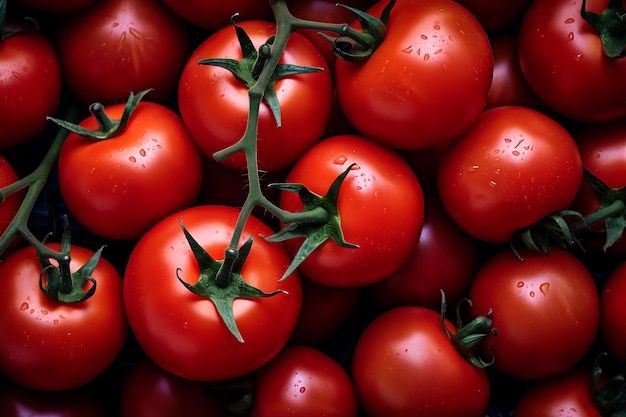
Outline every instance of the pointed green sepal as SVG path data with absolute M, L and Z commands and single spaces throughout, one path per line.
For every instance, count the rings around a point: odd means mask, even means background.
M 603 248 L 605 251 L 614 244 L 617 240 L 621 239 L 626 228 L 626 187 L 618 188 L 612 188 L 608 186 L 600 179 L 589 171 L 584 168 L 583 173 L 584 179 L 590 184 L 596 193 L 600 201 L 600 205 L 596 211 L 585 218 L 586 227 L 589 227 L 598 222 L 604 220 L 606 233 L 606 239 Z
M 179 276 L 180 268 L 176 272 L 177 278 L 187 289 L 197 295 L 210 299 L 213 303 L 222 320 L 230 332 L 242 344 L 244 340 L 236 323 L 233 310 L 233 301 L 238 298 L 245 298 L 249 299 L 270 297 L 280 293 L 286 293 L 286 291 L 278 290 L 270 293 L 266 293 L 257 288 L 252 286 L 245 282 L 241 274 L 242 268 L 251 248 L 253 237 L 249 238 L 233 256 L 229 272 L 229 281 L 220 286 L 216 282 L 216 278 L 224 262 L 213 259 L 186 229 L 181 221 L 181 227 L 200 269 L 200 275 L 198 281 L 194 284 L 187 283 Z
M 585 20 L 597 30 L 602 41 L 604 53 L 609 57 L 614 58 L 623 58 L 626 54 L 626 9 L 623 9 L 622 0 L 609 0 L 607 7 L 602 13 L 595 13 L 586 10 L 586 0 L 582 0 L 581 16 Z

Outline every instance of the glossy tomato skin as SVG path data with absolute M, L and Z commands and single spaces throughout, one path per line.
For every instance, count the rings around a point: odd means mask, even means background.
M 25 191 L 23 189 L 7 196 L 0 204 L 0 234 L 4 233 L 16 215 L 21 205 L 25 195 Z M 20 179 L 14 168 L 11 164 L 4 156 L 0 155 L 0 187 L 4 187 L 14 183 Z M 0 255 L 5 256 L 7 255 L 17 248 L 17 244 L 21 241 L 21 237 L 17 237 Z
M 73 94 L 86 104 L 98 102 L 108 105 L 126 102 L 130 91 L 137 93 L 149 88 L 155 89 L 146 99 L 160 103 L 175 93 L 178 80 L 189 51 L 189 36 L 183 21 L 158 0 L 111 0 L 103 2 L 96 2 L 72 13 L 64 14 L 55 34 L 57 49 L 59 53 L 64 80 Z
M 290 37 L 280 63 L 323 68 L 322 72 L 295 75 L 278 80 L 274 85 L 280 107 L 281 126 L 277 127 L 276 122 L 268 105 L 262 101 L 259 111 L 258 134 L 258 161 L 260 170 L 271 171 L 284 168 L 295 162 L 299 156 L 320 139 L 326 128 L 330 117 L 333 93 L 331 76 L 325 60 L 316 47 L 301 35 L 296 33 Z M 233 26 L 228 26 L 210 36 L 193 52 L 184 69 L 180 81 L 178 93 L 180 112 L 192 136 L 202 150 L 209 156 L 235 143 L 244 135 L 250 106 L 247 86 L 235 79 L 228 70 L 210 65 L 198 65 L 198 59 L 219 58 L 241 59 L 241 51 Z M 275 24 L 267 21 L 245 21 L 237 23 L 248 35 L 257 48 L 276 32 Z M 247 169 L 244 154 L 240 152 L 220 162 L 227 166 L 241 170 Z
M 309 347 L 294 345 L 285 347 L 275 358 L 256 372 L 256 382 L 255 403 L 251 413 L 252 417 L 292 416 L 305 417 L 331 416 L 342 417 L 356 417 L 358 413 L 358 402 L 352 381 L 345 369 L 331 357 L 319 350 Z
M 302 290 L 299 275 L 295 273 L 282 282 L 277 282 L 289 265 L 290 259 L 282 244 L 268 243 L 259 236 L 269 236 L 272 232 L 265 224 L 253 217 L 249 218 L 241 238 L 240 245 L 252 235 L 255 239 L 241 274 L 248 283 L 267 293 L 279 290 L 286 291 L 268 298 L 236 299 L 233 304 L 234 317 L 244 341 L 240 342 L 229 332 L 210 300 L 190 292 L 176 276 L 191 284 L 198 280 L 199 269 L 181 229 L 181 221 L 198 243 L 216 260 L 223 259 L 225 249 L 230 241 L 239 210 L 225 206 L 196 206 L 171 215 L 162 221 L 145 234 L 131 253 L 124 276 L 124 297 L 127 314 L 133 332 L 144 351 L 157 365 L 176 375 L 193 380 L 216 381 L 233 378 L 254 371 L 274 357 L 286 344 L 296 323 L 302 302 Z
M 618 359 L 622 364 L 626 364 L 626 306 L 624 302 L 624 298 L 626 293 L 626 261 L 617 267 L 610 275 L 602 290 L 600 304 L 600 329 L 603 340 L 607 346 L 610 353 Z
M 163 2 L 173 11 L 187 21 L 201 28 L 207 29 L 210 31 L 216 31 L 228 26 L 231 22 L 231 18 L 238 12 L 240 19 L 249 20 L 269 20 L 272 16 L 272 11 L 269 2 L 254 0 L 233 0 L 225 2 L 207 2 L 203 0 L 164 0 Z
M 626 163 L 626 121 L 612 122 L 586 125 L 574 137 L 581 154 L 583 166 L 607 185 L 612 188 L 621 188 L 626 186 L 626 171 L 624 167 Z M 598 209 L 600 205 L 600 200 L 597 194 L 587 181 L 582 181 L 577 195 L 572 204 L 572 208 L 579 211 L 584 215 L 589 215 Z M 606 253 L 616 258 L 626 256 L 626 235 L 622 235 L 612 246 L 608 248 Z M 606 233 L 599 233 L 599 239 L 592 239 L 584 240 L 585 246 L 597 252 L 602 251 L 606 237 Z M 589 226 L 595 230 L 604 230 L 605 221 L 598 224 Z
M 583 264 L 573 255 L 559 248 L 552 248 L 549 256 L 521 248 L 519 252 L 524 261 L 517 258 L 514 252 L 509 250 L 496 254 L 483 265 L 474 278 L 469 295 L 472 305 L 470 309 L 472 317 L 483 313 L 489 308 L 493 309 L 493 326 L 497 331 L 497 336 L 490 335 L 484 342 L 485 353 L 495 356 L 494 366 L 512 377 L 527 380 L 534 380 L 554 376 L 569 369 L 578 363 L 589 350 L 595 338 L 599 322 L 599 296 L 592 276 Z
M 289 183 L 302 183 L 315 194 L 323 196 L 335 179 L 352 164 L 356 163 L 341 185 L 337 204 L 344 237 L 347 242 L 360 246 L 356 249 L 342 247 L 329 239 L 317 248 L 298 266 L 302 273 L 312 280 L 324 285 L 342 287 L 362 286 L 382 280 L 403 266 L 411 255 L 422 228 L 424 206 L 422 189 L 415 175 L 403 159 L 391 149 L 358 135 L 341 135 L 322 140 L 303 155 L 293 167 L 285 180 Z M 303 206 L 296 192 L 282 192 L 280 207 L 293 213 L 302 210 Z M 292 257 L 300 247 L 302 238 L 285 240 Z
M 609 57 L 603 52 L 602 43 L 597 31 L 581 17 L 582 0 L 572 1 L 539 0 L 533 2 L 524 17 L 519 30 L 519 54 L 522 70 L 530 86 L 543 101 L 556 111 L 572 119 L 585 122 L 606 122 L 626 117 L 626 105 L 623 98 L 626 93 L 626 81 L 623 76 L 626 66 L 626 61 Z M 586 2 L 586 10 L 600 14 L 607 6 L 609 0 L 594 0 Z
M 518 22 L 522 17 L 532 2 L 532 0 L 512 0 L 503 2 L 498 0 L 457 0 L 457 2 L 467 8 L 478 20 L 486 31 L 490 33 L 504 29 Z
M 0 149 L 11 148 L 26 142 L 42 132 L 48 123 L 46 117 L 54 115 L 60 100 L 62 80 L 59 59 L 55 50 L 47 38 L 39 32 L 30 32 L 12 36 L 0 42 L 0 126 L 2 126 L 2 136 L 0 140 Z
M 336 61 L 335 71 L 337 95 L 345 116 L 361 134 L 397 149 L 424 149 L 433 147 L 456 137 L 471 125 L 485 105 L 493 71 L 493 55 L 487 36 L 480 24 L 468 10 L 454 1 L 440 0 L 426 2 L 418 0 L 398 0 L 391 11 L 384 41 L 365 62 Z M 384 0 L 375 4 L 368 13 L 379 16 L 388 2 Z
M 481 417 L 485 415 L 490 393 L 488 377 L 484 368 L 474 367 L 459 354 L 442 328 L 439 313 L 433 310 L 416 306 L 408 306 L 394 309 L 380 315 L 364 330 L 356 344 L 352 365 L 352 373 L 359 400 L 368 416 L 428 415 L 433 417 L 466 416 Z M 454 334 L 454 326 L 446 320 L 446 327 Z
M 181 118 L 170 109 L 157 103 L 141 102 L 133 114 L 127 126 L 121 134 L 110 139 L 95 141 L 71 133 L 63 144 L 59 157 L 59 184 L 61 193 L 68 208 L 79 223 L 92 232 L 103 237 L 124 240 L 137 239 L 152 226 L 171 213 L 189 206 L 195 201 L 201 186 L 203 167 L 202 155 L 187 132 Z M 120 104 L 106 107 L 105 112 L 113 119 L 120 119 L 124 106 Z M 95 116 L 90 116 L 80 124 L 89 129 L 97 129 Z
M 514 413 L 515 417 L 533 417 L 537 416 L 548 417 L 601 417 L 602 415 L 596 407 L 591 394 L 592 390 L 592 375 L 588 370 L 576 368 L 549 379 L 538 381 L 530 385 L 522 395 L 515 407 Z
M 550 214 L 568 208 L 577 193 L 582 176 L 582 162 L 576 143 L 566 129 L 549 117 L 532 109 L 515 106 L 505 106 L 486 110 L 469 130 L 449 144 L 440 161 L 438 175 L 438 187 L 442 203 L 450 215 L 463 229 L 476 238 L 490 242 L 507 242 L 514 232 L 531 224 Z
M 99 376 L 116 358 L 123 348 L 128 329 L 122 298 L 122 282 L 119 272 L 105 259 L 101 257 L 92 276 L 98 284 L 93 296 L 79 304 L 67 304 L 51 301 L 39 288 L 40 267 L 34 248 L 29 246 L 15 252 L 0 263 L 0 271 L 4 279 L 4 284 L 0 289 L 0 295 L 4 301 L 0 306 L 3 319 L 0 323 L 1 342 L 0 369 L 4 374 L 17 383 L 31 389 L 51 391 L 72 389 L 84 385 Z M 71 260 L 70 267 L 73 273 L 93 256 L 93 251 L 73 245 L 70 250 Z M 60 250 L 60 245 L 52 243 L 48 246 L 53 250 Z

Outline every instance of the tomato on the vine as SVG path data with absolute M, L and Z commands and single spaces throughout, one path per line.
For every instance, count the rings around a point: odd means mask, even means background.
M 299 266 L 300 271 L 310 279 L 324 285 L 341 287 L 360 286 L 380 281 L 399 269 L 408 261 L 419 238 L 423 222 L 424 203 L 422 190 L 419 181 L 407 163 L 392 149 L 359 135 L 342 135 L 324 139 L 315 145 L 300 158 L 292 168 L 286 179 L 287 183 L 303 184 L 312 192 L 323 197 L 335 179 L 353 164 L 339 191 L 337 206 L 344 238 L 347 243 L 360 246 L 356 248 L 342 247 L 329 238 L 316 248 Z M 281 196 L 280 207 L 291 212 L 302 210 L 303 205 L 297 193 L 284 191 Z M 303 240 L 295 238 L 284 241 L 291 254 L 296 254 Z
M 484 350 L 495 358 L 494 366 L 512 377 L 530 380 L 550 377 L 566 371 L 578 363 L 590 349 L 595 338 L 599 323 L 599 296 L 592 276 L 583 264 L 573 255 L 560 248 L 551 248 L 549 256 L 526 249 L 519 250 L 521 261 L 511 249 L 492 255 L 477 273 L 470 288 L 469 298 L 472 302 L 470 309 L 472 315 L 482 314 L 488 308 L 493 308 L 493 326 L 497 331 L 497 335 L 490 335 L 483 344 Z
M 272 232 L 264 223 L 254 217 L 247 219 L 239 244 L 243 244 L 252 236 L 254 240 L 240 274 L 246 283 L 266 293 L 284 291 L 265 298 L 237 298 L 232 303 L 234 321 L 244 341 L 239 341 L 226 325 L 211 299 L 192 293 L 180 280 L 192 284 L 199 280 L 200 269 L 181 227 L 181 222 L 198 244 L 215 260 L 224 259 L 224 253 L 232 237 L 239 210 L 225 206 L 196 206 L 171 215 L 157 224 L 142 237 L 131 253 L 124 276 L 124 302 L 132 331 L 143 350 L 156 364 L 175 375 L 194 380 L 217 381 L 237 377 L 254 371 L 274 357 L 286 344 L 296 324 L 302 303 L 302 290 L 299 275 L 295 272 L 282 282 L 278 281 L 291 262 L 283 244 L 266 242 L 261 236 L 269 236 Z
M 533 224 L 544 217 L 558 211 L 567 209 L 577 193 L 582 177 L 582 167 L 581 156 L 574 140 L 568 131 L 553 119 L 535 110 L 516 106 L 503 106 L 484 111 L 472 127 L 448 145 L 439 162 L 438 187 L 442 203 L 450 215 L 463 229 L 476 238 L 490 242 L 507 242 L 517 230 Z
M 189 206 L 194 202 L 200 189 L 203 171 L 202 155 L 187 132 L 182 120 L 175 112 L 160 104 L 141 101 L 130 117 L 129 123 L 119 135 L 104 140 L 93 140 L 71 132 L 61 147 L 58 166 L 60 191 L 69 210 L 79 223 L 92 232 L 100 236 L 122 240 L 138 239 L 152 226 L 171 213 Z M 120 104 L 104 108 L 105 113 L 112 119 L 120 119 L 125 106 Z M 80 126 L 89 129 L 98 129 L 97 119 L 93 114 L 81 122 Z
M 383 42 L 366 61 L 349 62 L 342 59 L 336 60 L 335 73 L 337 94 L 342 109 L 347 119 L 363 135 L 397 149 L 427 149 L 452 139 L 470 127 L 485 106 L 493 71 L 493 56 L 488 37 L 478 21 L 466 8 L 451 0 L 420 1 L 416 0 L 398 0 L 391 10 Z M 389 1 L 381 0 L 367 12 L 378 17 Z
M 92 381 L 111 365 L 123 348 L 128 329 L 122 298 L 122 281 L 119 272 L 105 259 L 101 257 L 91 276 L 96 280 L 96 290 L 91 297 L 79 303 L 66 303 L 52 300 L 40 288 L 40 275 L 42 271 L 35 249 L 30 246 L 12 253 L 0 263 L 0 273 L 3 278 L 3 284 L 0 288 L 0 313 L 4 319 L 0 323 L 0 371 L 18 384 L 37 390 L 65 390 L 78 387 Z M 78 246 L 70 246 L 71 261 L 70 266 L 72 273 L 87 263 L 94 254 L 91 250 Z M 50 243 L 48 248 L 58 251 L 62 245 Z

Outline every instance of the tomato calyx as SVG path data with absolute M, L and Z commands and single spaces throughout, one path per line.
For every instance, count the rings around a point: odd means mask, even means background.
M 20 20 L 11 19 L 10 21 L 6 19 L 6 0 L 0 0 L 0 42 L 13 36 L 25 33 L 36 32 L 40 30 L 40 24 L 34 19 L 27 16 Z
M 595 406 L 599 410 L 601 415 L 607 417 L 616 417 L 626 415 L 626 382 L 623 371 L 611 376 L 607 380 L 605 374 L 605 370 L 602 365 L 601 361 L 607 357 L 607 353 L 600 353 L 596 358 L 593 365 L 592 374 L 592 396 Z M 601 380 L 603 376 L 605 379 Z
M 622 0 L 610 0 L 605 10 L 601 13 L 595 13 L 586 10 L 586 0 L 582 1 L 581 15 L 585 21 L 592 25 L 598 32 L 602 40 L 604 53 L 611 58 L 621 58 L 626 56 L 626 9 L 622 8 Z
M 223 68 L 231 72 L 234 77 L 248 88 L 250 88 L 255 85 L 268 59 L 272 56 L 273 50 L 274 36 L 270 37 L 265 43 L 260 46 L 258 51 L 243 28 L 235 24 L 234 19 L 235 15 L 231 21 L 241 48 L 242 56 L 241 61 L 227 58 L 209 58 L 198 60 L 198 65 L 209 65 Z M 277 80 L 292 75 L 319 72 L 323 71 L 323 68 L 285 64 L 277 64 L 265 88 L 263 99 L 269 105 L 277 126 L 280 127 L 282 123 L 281 121 L 280 108 L 274 85 Z
M 496 357 L 493 357 L 488 362 L 476 353 L 483 340 L 490 335 L 497 335 L 497 330 L 492 327 L 492 317 L 493 313 L 491 309 L 487 312 L 486 316 L 478 316 L 468 323 L 464 325 L 460 312 L 460 305 L 464 301 L 471 305 L 471 300 L 467 299 L 460 300 L 457 310 L 457 331 L 453 334 L 445 324 L 447 304 L 444 291 L 440 289 L 442 296 L 440 314 L 441 326 L 451 342 L 462 357 L 472 365 L 479 368 L 486 368 L 494 363 Z
M 354 13 L 362 27 L 362 31 L 356 31 L 345 24 L 339 34 L 344 36 L 333 37 L 321 32 L 318 34 L 323 38 L 331 43 L 332 47 L 332 53 L 337 57 L 349 61 L 361 61 L 370 57 L 383 40 L 386 34 L 386 27 L 391 10 L 395 4 L 396 0 L 391 0 L 383 11 L 380 19 L 370 15 L 360 10 L 350 6 L 342 4 L 337 4 L 337 6 L 343 7 Z
M 205 251 L 184 226 L 182 220 L 180 224 L 200 269 L 200 275 L 198 281 L 194 284 L 189 284 L 179 276 L 180 268 L 176 270 L 177 279 L 190 291 L 200 296 L 208 298 L 213 302 L 221 318 L 231 333 L 242 344 L 244 340 L 236 323 L 232 305 L 234 300 L 238 298 L 245 298 L 249 299 L 270 297 L 280 293 L 287 293 L 282 290 L 266 293 L 257 288 L 252 286 L 245 282 L 241 274 L 242 268 L 251 248 L 253 240 L 252 236 L 237 250 L 226 249 L 224 261 L 214 260 L 209 253 Z
M 353 163 L 337 177 L 330 186 L 325 196 L 320 196 L 312 192 L 303 184 L 273 183 L 268 186 L 284 191 L 297 192 L 304 206 L 304 210 L 299 213 L 309 213 L 321 212 L 326 214 L 319 217 L 314 216 L 308 221 L 303 220 L 289 224 L 273 235 L 265 238 L 268 242 L 278 242 L 293 238 L 305 237 L 304 241 L 294 256 L 290 265 L 279 281 L 283 281 L 318 247 L 327 240 L 331 239 L 337 244 L 343 247 L 355 249 L 359 246 L 346 242 L 343 235 L 340 216 L 337 204 L 340 188 L 347 175 L 357 164 Z
M 106 113 L 103 105 L 99 102 L 93 103 L 89 106 L 89 110 L 96 120 L 98 124 L 98 129 L 88 129 L 74 123 L 52 117 L 47 117 L 47 119 L 68 130 L 74 133 L 93 140 L 100 140 L 112 138 L 122 133 L 126 127 L 132 115 L 145 95 L 154 90 L 146 89 L 135 95 L 132 91 L 130 94 L 120 119 L 116 120 L 111 119 Z

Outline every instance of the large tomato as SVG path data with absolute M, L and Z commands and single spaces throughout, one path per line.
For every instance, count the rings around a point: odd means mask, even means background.
M 595 338 L 599 321 L 599 296 L 592 276 L 583 264 L 574 256 L 560 248 L 552 248 L 549 256 L 528 250 L 521 250 L 522 261 L 510 250 L 496 254 L 483 265 L 474 278 L 469 295 L 472 305 L 470 309 L 472 315 L 484 314 L 485 309 L 493 308 L 493 327 L 498 330 L 496 336 L 490 335 L 483 345 L 486 351 L 495 357 L 494 366 L 510 376 L 521 379 L 532 380 L 554 376 L 569 369 L 579 362 L 589 350 Z
M 148 99 L 161 102 L 175 93 L 179 77 L 189 52 L 189 45 L 187 29 L 181 20 L 158 0 L 111 0 L 95 2 L 74 12 L 63 14 L 56 33 L 56 42 L 60 58 L 64 80 L 72 93 L 85 103 L 100 102 L 107 105 L 125 102 L 129 91 L 138 92 L 152 87 L 155 91 Z
M 275 81 L 274 87 L 280 108 L 281 127 L 279 127 L 267 103 L 262 102 L 259 111 L 257 139 L 259 169 L 270 171 L 288 167 L 305 151 L 322 137 L 330 117 L 333 93 L 331 76 L 326 61 L 316 47 L 302 35 L 295 33 L 290 38 L 279 63 L 322 68 L 321 72 L 292 75 Z M 234 27 L 229 26 L 211 35 L 191 55 L 182 73 L 178 93 L 180 112 L 192 136 L 204 152 L 209 156 L 237 142 L 244 135 L 250 110 L 248 87 L 236 79 L 230 71 L 217 66 L 198 64 L 200 59 L 217 58 L 242 59 L 242 53 Z M 274 23 L 263 21 L 244 21 L 236 24 L 245 31 L 256 48 L 267 41 L 277 31 Z M 225 165 L 242 170 L 247 169 L 244 154 L 240 152 L 222 161 Z
M 368 416 L 394 416 L 427 415 L 433 417 L 481 417 L 485 415 L 490 393 L 490 387 L 486 370 L 475 367 L 463 358 L 456 349 L 442 327 L 439 313 L 433 310 L 416 306 L 407 306 L 391 310 L 376 318 L 364 331 L 357 342 L 353 356 L 352 373 L 358 397 Z M 455 330 L 447 319 L 444 324 L 453 334 Z
M 412 254 L 422 229 L 424 206 L 422 189 L 414 173 L 403 159 L 390 148 L 357 135 L 342 135 L 325 139 L 306 152 L 293 167 L 287 177 L 286 182 L 304 184 L 310 191 L 323 197 L 337 177 L 354 164 L 340 188 L 337 205 L 345 242 L 360 246 L 356 248 L 341 247 L 330 238 L 316 248 L 299 266 L 303 274 L 312 280 L 325 285 L 343 287 L 366 285 L 382 280 L 403 266 Z M 280 206 L 287 211 L 296 212 L 304 209 L 297 193 L 284 191 L 281 197 Z M 297 253 L 303 239 L 296 238 L 285 241 L 292 255 Z
M 42 132 L 48 123 L 46 117 L 54 115 L 61 96 L 61 70 L 56 51 L 45 36 L 38 32 L 31 31 L 26 33 L 17 34 L 0 41 L 0 124 L 2 131 L 0 142 L 0 149 L 13 147 L 26 142 Z
M 356 417 L 358 413 L 358 403 L 352 380 L 344 368 L 332 358 L 321 351 L 310 347 L 292 345 L 286 347 L 271 361 L 256 372 L 256 381 L 255 402 L 251 413 L 251 417 L 272 417 L 276 416 L 313 417 L 323 416 L 332 417 Z
M 13 253 L 0 263 L 0 273 L 3 278 L 3 284 L 0 288 L 0 309 L 3 319 L 0 323 L 0 371 L 19 384 L 36 390 L 65 390 L 81 386 L 99 376 L 116 358 L 123 348 L 128 330 L 122 298 L 122 282 L 119 272 L 105 259 L 101 257 L 92 275 L 97 284 L 94 295 L 79 304 L 52 301 L 40 288 L 39 280 L 41 267 L 34 248 L 29 246 Z M 88 262 L 93 255 L 93 251 L 73 245 L 70 249 L 72 273 Z M 53 250 L 60 250 L 60 245 L 52 243 L 48 246 Z
M 241 246 L 251 235 L 255 239 L 240 274 L 248 284 L 268 293 L 280 290 L 286 291 L 267 298 L 235 299 L 232 304 L 234 319 L 244 341 L 239 342 L 226 326 L 212 301 L 188 290 L 179 279 L 191 284 L 198 282 L 200 270 L 181 227 L 181 221 L 200 246 L 216 260 L 223 259 L 225 250 L 231 239 L 239 210 L 226 206 L 196 206 L 168 216 L 146 233 L 133 250 L 128 261 L 124 278 L 124 299 L 129 322 L 137 340 L 145 352 L 155 363 L 169 372 L 188 379 L 214 381 L 229 379 L 254 371 L 274 357 L 286 344 L 296 324 L 302 303 L 302 290 L 299 276 L 296 272 L 282 282 L 277 282 L 291 262 L 283 245 L 265 241 L 259 236 L 273 233 L 264 223 L 252 216 L 248 219 L 239 242 Z
M 493 73 L 493 56 L 488 38 L 480 24 L 470 12 L 458 3 L 450 0 L 423 1 L 419 0 L 398 0 L 392 9 L 383 42 L 367 61 L 351 62 L 340 59 L 336 61 L 335 73 L 337 93 L 341 107 L 347 119 L 364 135 L 392 147 L 402 149 L 423 149 L 432 147 L 458 136 L 472 124 L 485 105 Z M 368 13 L 378 17 L 389 1 L 381 0 Z
M 476 238 L 491 242 L 507 242 L 514 232 L 532 224 L 544 217 L 557 211 L 567 209 L 577 193 L 582 177 L 582 164 L 580 154 L 575 142 L 567 130 L 551 118 L 537 111 L 518 106 L 504 106 L 484 111 L 471 128 L 448 145 L 439 163 L 438 187 L 443 205 L 455 221 L 465 230 Z
M 126 128 L 116 137 L 96 141 L 71 133 L 64 142 L 59 157 L 59 184 L 61 193 L 69 210 L 81 225 L 97 235 L 114 239 L 137 239 L 152 226 L 171 213 L 189 206 L 195 201 L 201 186 L 203 167 L 202 155 L 187 132 L 181 118 L 168 108 L 156 103 L 141 102 L 133 113 Z M 106 106 L 105 112 L 112 120 L 121 118 L 124 105 Z M 98 129 L 96 118 L 92 115 L 79 124 L 88 129 Z
M 608 348 L 609 352 L 617 358 L 621 363 L 626 364 L 626 304 L 624 300 L 626 296 L 626 262 L 622 262 L 610 275 L 602 291 L 600 305 L 601 309 L 600 324 L 600 329 L 603 340 Z
M 581 17 L 582 0 L 539 0 L 533 2 L 524 17 L 519 30 L 519 54 L 522 71 L 530 86 L 543 101 L 556 111 L 572 119 L 587 122 L 599 122 L 615 120 L 626 117 L 626 104 L 623 99 L 626 94 L 626 78 L 622 77 L 626 69 L 626 60 L 617 58 L 612 58 L 604 53 L 601 39 L 599 33 Z M 588 0 L 586 4 L 586 11 L 601 13 L 606 7 L 609 0 Z

